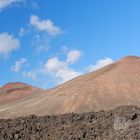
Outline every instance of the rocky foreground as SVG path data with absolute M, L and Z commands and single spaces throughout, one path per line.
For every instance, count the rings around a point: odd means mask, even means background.
M 44 116 L 38 117 L 34 115 L 27 117 L 22 117 L 14 119 L 1 119 L 0 122 L 0 140 L 135 140 L 140 139 L 140 108 L 135 106 L 122 106 L 124 107 L 119 107 L 113 110 L 107 111 L 93 112 L 81 114 L 72 114 L 74 113 L 69 114 L 54 116 Z

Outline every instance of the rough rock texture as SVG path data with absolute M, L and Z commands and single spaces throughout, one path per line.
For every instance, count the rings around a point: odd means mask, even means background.
M 124 107 L 119 107 L 113 110 L 107 111 L 93 112 L 81 114 L 74 114 L 72 113 L 63 115 L 53 116 L 55 115 L 49 116 L 38 117 L 34 115 L 32 115 L 28 117 L 22 117 L 14 119 L 6 119 L 8 120 L 1 119 L 0 122 L 0 140 L 139 140 L 140 138 L 140 108 L 135 106 L 122 106 Z

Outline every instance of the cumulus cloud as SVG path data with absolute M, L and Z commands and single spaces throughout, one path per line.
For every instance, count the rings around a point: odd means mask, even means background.
M 29 79 L 36 80 L 37 78 L 37 71 L 35 70 L 25 70 L 24 68 L 29 66 L 30 64 L 26 58 L 19 58 L 21 59 L 17 60 L 13 66 L 11 66 L 11 70 L 14 72 L 18 72 L 24 77 L 31 78 Z
M 65 60 L 61 60 L 57 55 L 57 57 L 53 57 L 49 59 L 44 63 L 40 65 L 36 68 L 35 69 L 23 70 L 21 69 L 29 62 L 24 58 L 22 58 L 18 61 L 15 64 L 11 69 L 16 72 L 21 72 L 21 75 L 24 77 L 29 78 L 33 80 L 36 80 L 41 81 L 43 76 L 43 80 L 46 79 L 50 78 L 51 75 L 52 79 L 52 80 L 56 82 L 56 84 L 61 84 L 70 80 L 76 77 L 86 73 L 94 71 L 110 64 L 114 62 L 111 58 L 107 58 L 103 59 L 97 61 L 95 65 L 89 65 L 87 71 L 84 71 L 84 69 L 77 71 L 76 69 L 72 68 L 72 65 L 70 64 L 73 64 L 79 60 L 81 55 L 81 52 L 78 50 L 72 50 L 64 54 L 67 56 Z M 74 56 L 75 59 L 70 59 L 71 57 L 69 56 Z M 74 53 L 74 52 L 78 52 L 79 53 Z M 69 55 L 72 54 L 74 55 Z
M 8 6 L 9 6 L 16 3 L 23 1 L 24 0 L 0 0 L 0 11 L 1 11 Z
M 31 15 L 30 18 L 29 24 L 25 27 L 21 27 L 19 31 L 19 35 L 20 37 L 24 37 L 26 35 L 32 35 L 31 42 L 30 42 L 32 46 L 34 46 L 37 53 L 39 53 L 43 51 L 48 51 L 50 48 L 50 41 L 51 43 L 52 39 L 55 39 L 54 36 L 56 37 L 57 36 L 63 33 L 64 32 L 60 29 L 61 28 L 57 26 L 51 21 L 53 20 L 47 19 L 41 20 L 38 16 L 34 15 Z
M 110 64 L 114 62 L 111 58 L 104 58 L 106 59 L 102 59 L 98 61 L 97 61 L 95 65 L 92 65 L 88 66 L 88 72 L 91 72 L 97 70 Z
M 0 55 L 2 55 L 6 56 L 12 52 L 13 50 L 17 50 L 19 48 L 20 44 L 20 43 L 19 39 L 15 38 L 14 36 L 7 33 L 1 33 L 0 36 Z
M 78 50 L 73 50 L 67 53 L 67 58 L 66 62 L 69 63 L 75 63 L 78 59 L 79 61 L 79 59 L 81 56 L 81 52 Z
M 27 66 L 28 62 L 29 61 L 25 58 L 19 58 L 21 59 L 15 62 L 15 63 L 11 68 L 12 71 L 14 72 L 18 72 L 25 66 Z
M 61 30 L 60 27 L 54 25 L 54 24 L 50 19 L 44 20 L 40 20 L 40 18 L 39 17 L 35 15 L 31 15 L 30 20 L 30 25 L 34 27 L 36 30 L 40 31 L 44 31 L 48 33 L 50 35 L 54 35 L 52 36 L 57 35 L 63 32 Z
M 68 54 L 75 54 L 71 52 L 77 52 L 81 53 L 79 52 L 81 51 L 75 50 L 68 52 L 67 57 L 68 58 L 64 61 L 59 60 L 59 58 L 58 57 L 54 57 L 50 59 L 45 63 L 44 68 L 45 72 L 52 75 L 54 79 L 54 80 L 58 81 L 59 84 L 63 83 L 76 77 L 82 74 L 80 73 L 82 72 L 79 72 L 75 70 L 72 68 L 70 68 L 69 63 L 66 62 L 70 62 L 72 63 L 76 62 L 80 57 L 79 55 L 79 57 L 75 57 L 75 59 L 70 59 L 69 55 Z

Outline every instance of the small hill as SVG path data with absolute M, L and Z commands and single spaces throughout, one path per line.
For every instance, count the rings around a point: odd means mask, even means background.
M 33 94 L 35 95 L 37 93 L 41 91 L 42 90 L 36 87 L 33 87 L 33 86 L 22 83 L 16 82 L 14 83 L 8 83 L 5 85 L 1 87 L 0 88 L 0 105 L 2 105 L 16 101 L 30 96 Z

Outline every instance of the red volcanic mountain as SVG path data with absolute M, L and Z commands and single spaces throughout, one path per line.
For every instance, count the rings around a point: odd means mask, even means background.
M 129 56 L 122 59 L 101 69 L 95 71 L 78 77 L 59 86 L 48 91 L 41 91 L 37 89 L 36 94 L 32 94 L 34 92 L 28 93 L 33 95 L 32 97 L 25 100 L 20 100 L 20 102 L 17 100 L 11 103 L 7 103 L 4 105 L 0 106 L 0 117 L 7 118 L 11 117 L 24 116 L 31 114 L 41 115 L 52 114 L 60 114 L 72 112 L 83 112 L 96 111 L 104 109 L 106 110 L 122 105 L 140 105 L 140 57 L 133 56 Z M 28 91 L 28 87 L 21 88 L 20 91 L 16 85 L 14 88 L 3 90 L 3 94 L 11 94 L 16 91 L 20 92 L 22 98 Z M 26 92 L 22 94 L 21 90 L 26 91 Z M 32 90 L 30 89 L 29 91 L 33 91 L 34 87 Z M 2 87 L 3 88 L 6 86 Z
M 36 94 L 42 90 L 40 89 L 29 85 L 22 83 L 18 83 L 19 82 L 15 83 L 9 83 L 1 87 L 0 88 L 0 105 L 4 105 L 4 104 L 19 100 L 24 98 L 29 97 L 33 94 L 35 95 Z

